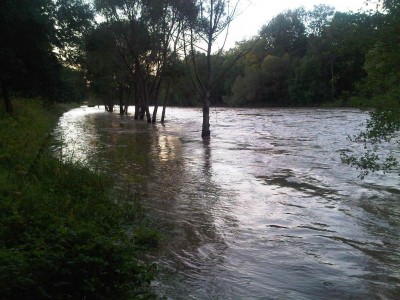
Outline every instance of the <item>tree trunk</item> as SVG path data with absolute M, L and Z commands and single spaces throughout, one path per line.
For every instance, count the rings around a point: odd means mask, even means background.
M 335 58 L 331 58 L 331 63 L 330 67 L 331 75 L 331 98 L 332 102 L 334 101 L 335 91 L 334 73 L 334 62 Z
M 157 103 L 154 107 L 153 111 L 152 120 L 151 122 L 154 123 L 156 123 L 157 111 L 158 111 L 158 107 Z
M 152 119 L 152 123 L 156 123 L 157 114 L 158 108 L 158 97 L 161 85 L 161 78 L 158 82 L 155 94 L 154 107 Z
M 166 105 L 167 99 L 165 99 L 163 106 L 161 119 L 161 123 L 164 123 L 165 119 Z
M 149 108 L 149 107 L 147 104 L 145 107 L 145 111 L 147 122 L 150 123 L 152 122 L 151 115 Z
M 139 107 L 139 111 L 140 111 L 139 115 L 139 119 L 142 120 L 143 120 L 145 115 L 146 111 L 143 104 L 142 103 Z
M 161 119 L 161 123 L 164 123 L 165 119 L 166 106 L 168 97 L 169 96 L 170 82 L 169 80 L 167 87 L 165 98 L 164 100 L 162 114 Z
M 130 86 L 127 90 L 127 97 L 126 102 L 124 108 L 124 114 L 127 115 L 128 115 L 128 110 L 130 101 L 132 94 L 132 89 Z
M 105 108 L 106 111 L 112 113 L 114 110 L 114 105 L 113 100 L 114 94 L 110 95 L 107 95 L 107 99 L 104 100 Z
M 9 93 L 8 87 L 5 81 L 2 81 L 2 89 L 4 101 L 5 107 L 5 111 L 10 114 L 14 113 L 13 112 L 13 108 L 12 103 L 10 98 Z
M 120 111 L 120 115 L 124 115 L 125 109 L 124 110 L 123 99 L 123 89 L 122 85 L 120 85 L 119 92 L 119 101 Z
M 137 120 L 139 119 L 140 111 L 139 99 L 138 94 L 136 89 L 136 85 L 135 87 L 134 92 L 134 98 L 135 108 L 134 119 Z
M 209 138 L 210 136 L 210 127 L 209 118 L 210 100 L 210 96 L 209 92 L 207 92 L 204 98 L 203 105 L 203 115 L 202 134 L 202 138 Z
M 112 104 L 106 104 L 105 107 L 106 111 L 112 113 L 113 113 L 114 109 L 114 105 Z

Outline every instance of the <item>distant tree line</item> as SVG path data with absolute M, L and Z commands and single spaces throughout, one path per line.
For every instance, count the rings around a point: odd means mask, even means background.
M 384 94 L 398 86 L 399 47 L 398 2 L 392 0 L 378 1 L 382 9 L 364 13 L 336 12 L 331 6 L 319 5 L 310 11 L 300 8 L 280 13 L 259 30 L 259 34 L 251 39 L 238 42 L 234 48 L 226 50 L 212 48 L 214 42 L 234 18 L 235 2 L 224 0 L 161 1 L 149 0 L 95 0 L 92 6 L 82 0 L 5 0 L 0 3 L 0 28 L 2 39 L 0 46 L 1 89 L 6 109 L 12 111 L 11 97 L 17 95 L 37 96 L 64 101 L 78 101 L 90 97 L 110 111 L 118 104 L 121 114 L 126 114 L 129 105 L 135 105 L 135 118 L 145 118 L 150 122 L 156 119 L 158 106 L 167 104 L 191 106 L 205 104 L 232 106 L 305 106 L 366 104 L 377 95 Z M 148 110 L 150 106 L 155 106 L 153 113 Z
M 360 84 L 368 75 L 366 67 L 370 62 L 370 55 L 376 49 L 382 29 L 378 25 L 384 23 L 387 16 L 383 14 L 349 13 L 335 12 L 333 7 L 318 4 L 312 11 L 307 11 L 302 8 L 286 11 L 278 15 L 260 29 L 258 36 L 254 37 L 255 44 L 251 51 L 245 55 L 228 75 L 220 89 L 214 91 L 215 101 L 220 104 L 232 106 L 305 106 L 336 105 L 347 105 L 349 100 L 360 91 Z M 224 59 L 229 61 L 230 57 L 254 40 L 238 42 L 236 47 L 226 52 Z

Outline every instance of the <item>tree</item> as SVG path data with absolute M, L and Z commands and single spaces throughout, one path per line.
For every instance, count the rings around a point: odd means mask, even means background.
M 90 5 L 83 0 L 57 0 L 52 3 L 54 3 L 53 19 L 54 23 L 54 32 L 53 43 L 57 50 L 56 52 L 60 60 L 65 64 L 72 65 L 78 69 L 83 62 L 85 49 L 85 40 L 93 28 L 94 12 Z
M 125 114 L 127 106 L 122 103 L 122 99 L 124 87 L 130 88 L 130 77 L 126 69 L 122 60 L 118 54 L 118 50 L 116 46 L 116 41 L 110 29 L 108 24 L 100 24 L 91 34 L 87 40 L 86 45 L 86 58 L 84 66 L 87 72 L 87 78 L 90 84 L 90 87 L 95 96 L 101 99 L 105 106 L 106 111 L 113 112 L 115 102 L 115 98 L 119 98 L 121 114 Z
M 251 51 L 240 60 L 239 64 L 243 65 L 243 72 L 237 76 L 232 86 L 232 95 L 227 98 L 229 103 L 236 105 L 263 104 L 278 106 L 288 105 L 288 83 L 292 70 L 293 61 L 300 57 L 302 57 L 307 48 L 307 42 L 306 29 L 304 23 L 306 12 L 302 9 L 297 9 L 284 12 L 273 18 L 267 25 L 262 27 L 259 34 L 259 39 L 256 39 Z
M 306 28 L 304 24 L 306 13 L 302 7 L 294 10 L 289 10 L 276 16 L 265 26 L 260 31 L 261 38 L 265 41 L 266 45 L 264 46 L 271 52 L 268 54 L 278 55 L 282 55 L 287 52 L 292 57 L 299 57 L 305 54 L 307 43 Z
M 239 106 L 251 104 L 261 101 L 260 96 L 258 94 L 261 89 L 260 86 L 260 71 L 259 66 L 255 66 L 251 67 L 245 68 L 244 75 L 237 76 L 232 86 L 232 96 L 229 97 L 228 104 L 235 106 Z
M 353 93 L 354 89 L 354 83 L 365 77 L 366 74 L 363 68 L 366 54 L 371 44 L 374 40 L 374 25 L 371 19 L 368 15 L 359 13 L 354 14 L 346 13 L 336 13 L 329 25 L 324 28 L 321 38 L 321 52 L 324 56 L 323 60 L 323 64 L 329 67 L 331 88 L 331 100 L 339 98 L 344 92 Z
M 263 100 L 267 103 L 272 103 L 275 105 L 282 106 L 286 105 L 287 101 L 288 89 L 288 79 L 290 75 L 292 67 L 291 64 L 291 57 L 286 53 L 281 56 L 267 55 L 261 64 L 261 72 L 262 84 L 263 88 L 262 95 Z
M 157 100 L 164 75 L 166 65 L 176 49 L 177 40 L 185 14 L 190 10 L 190 2 L 174 0 L 165 1 L 145 0 L 138 0 L 132 1 L 124 0 L 120 1 L 102 0 L 95 1 L 97 11 L 105 18 L 109 28 L 115 39 L 115 46 L 117 50 L 118 58 L 122 61 L 127 74 L 129 74 L 133 83 L 136 96 L 140 101 L 141 113 L 141 119 L 146 114 L 147 122 L 155 122 L 158 106 Z M 151 100 L 155 105 L 152 118 L 150 114 L 149 107 Z M 138 110 L 135 108 L 135 117 L 138 116 Z
M 311 35 L 315 37 L 320 37 L 325 28 L 329 25 L 334 15 L 335 11 L 334 7 L 326 5 L 321 4 L 314 6 L 313 10 L 306 12 L 307 24 L 307 32 Z
M 330 100 L 329 74 L 323 64 L 319 53 L 314 53 L 310 51 L 303 57 L 295 62 L 293 68 L 293 73 L 289 81 L 289 96 L 291 104 L 297 106 L 314 106 L 319 105 L 324 102 L 328 102 Z
M 35 93 L 46 88 L 43 84 L 45 82 L 54 83 L 53 76 L 49 76 L 51 72 L 57 72 L 59 65 L 54 54 L 52 53 L 51 42 L 52 25 L 45 16 L 45 7 L 52 5 L 51 1 L 47 0 L 23 1 L 19 2 L 10 0 L 0 1 L 0 26 L 2 41 L 0 45 L 0 69 L 2 70 L 0 77 L 5 105 L 6 111 L 10 113 L 13 111 L 10 95 L 10 91 L 18 91 L 28 93 Z
M 350 155 L 346 153 L 342 153 L 342 161 L 347 164 L 357 168 L 361 170 L 360 177 L 363 177 L 371 172 L 380 171 L 386 172 L 397 169 L 398 161 L 392 151 L 386 154 L 380 152 L 380 146 L 383 144 L 389 144 L 393 150 L 397 149 L 400 142 L 397 134 L 400 129 L 400 75 L 399 71 L 400 65 L 400 33 L 400 5 L 399 1 L 385 0 L 380 2 L 385 13 L 375 12 L 378 16 L 376 26 L 378 33 L 378 41 L 373 45 L 368 53 L 365 66 L 368 76 L 358 85 L 359 93 L 356 98 L 358 102 L 373 108 L 370 114 L 370 118 L 367 122 L 366 130 L 351 138 L 352 141 L 363 141 L 365 152 L 360 155 Z
M 191 73 L 193 85 L 202 99 L 203 107 L 202 138 L 210 138 L 210 133 L 209 112 L 211 100 L 211 92 L 214 87 L 228 69 L 222 70 L 220 74 L 216 74 L 216 67 L 221 61 L 221 57 L 223 53 L 223 45 L 214 51 L 215 44 L 218 38 L 223 34 L 227 35 L 230 23 L 232 22 L 236 15 L 239 1 L 221 0 L 195 0 L 196 15 L 191 14 L 184 35 L 184 47 L 187 64 L 192 64 Z M 206 61 L 206 65 L 203 76 L 199 73 L 198 62 L 198 52 L 204 53 Z
M 0 31 L 2 39 L 0 46 L 0 78 L 3 96 L 5 103 L 6 111 L 12 112 L 11 93 L 20 93 L 30 96 L 40 96 L 46 98 L 54 97 L 62 84 L 60 76 L 62 68 L 59 58 L 65 57 L 77 45 L 78 39 L 86 32 L 82 27 L 89 26 L 92 15 L 88 6 L 78 0 L 22 0 L 18 1 L 10 0 L 0 1 Z M 69 9 L 64 9 L 67 4 Z

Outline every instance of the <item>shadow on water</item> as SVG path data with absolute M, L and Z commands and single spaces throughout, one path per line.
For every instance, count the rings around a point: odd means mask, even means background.
M 288 169 L 281 170 L 277 170 L 272 176 L 255 176 L 264 181 L 266 185 L 275 186 L 294 189 L 294 190 L 308 194 L 312 196 L 318 196 L 326 198 L 338 199 L 337 191 L 323 186 L 321 182 L 314 178 L 306 177 L 301 178 L 297 178 L 295 174 L 292 170 Z
M 204 166 L 203 168 L 205 177 L 209 179 L 211 179 L 212 175 L 211 164 L 211 153 L 210 138 L 207 138 L 203 139 L 204 158 Z

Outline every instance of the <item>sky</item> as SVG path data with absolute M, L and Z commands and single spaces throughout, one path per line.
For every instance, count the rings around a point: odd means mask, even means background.
M 263 25 L 267 24 L 274 16 L 288 9 L 294 9 L 302 6 L 307 10 L 311 10 L 314 5 L 323 4 L 335 7 L 336 11 L 352 11 L 356 12 L 365 6 L 364 5 L 365 0 L 241 0 L 240 15 L 235 19 L 231 25 L 225 49 L 233 47 L 235 45 L 235 41 L 239 41 L 256 35 Z

